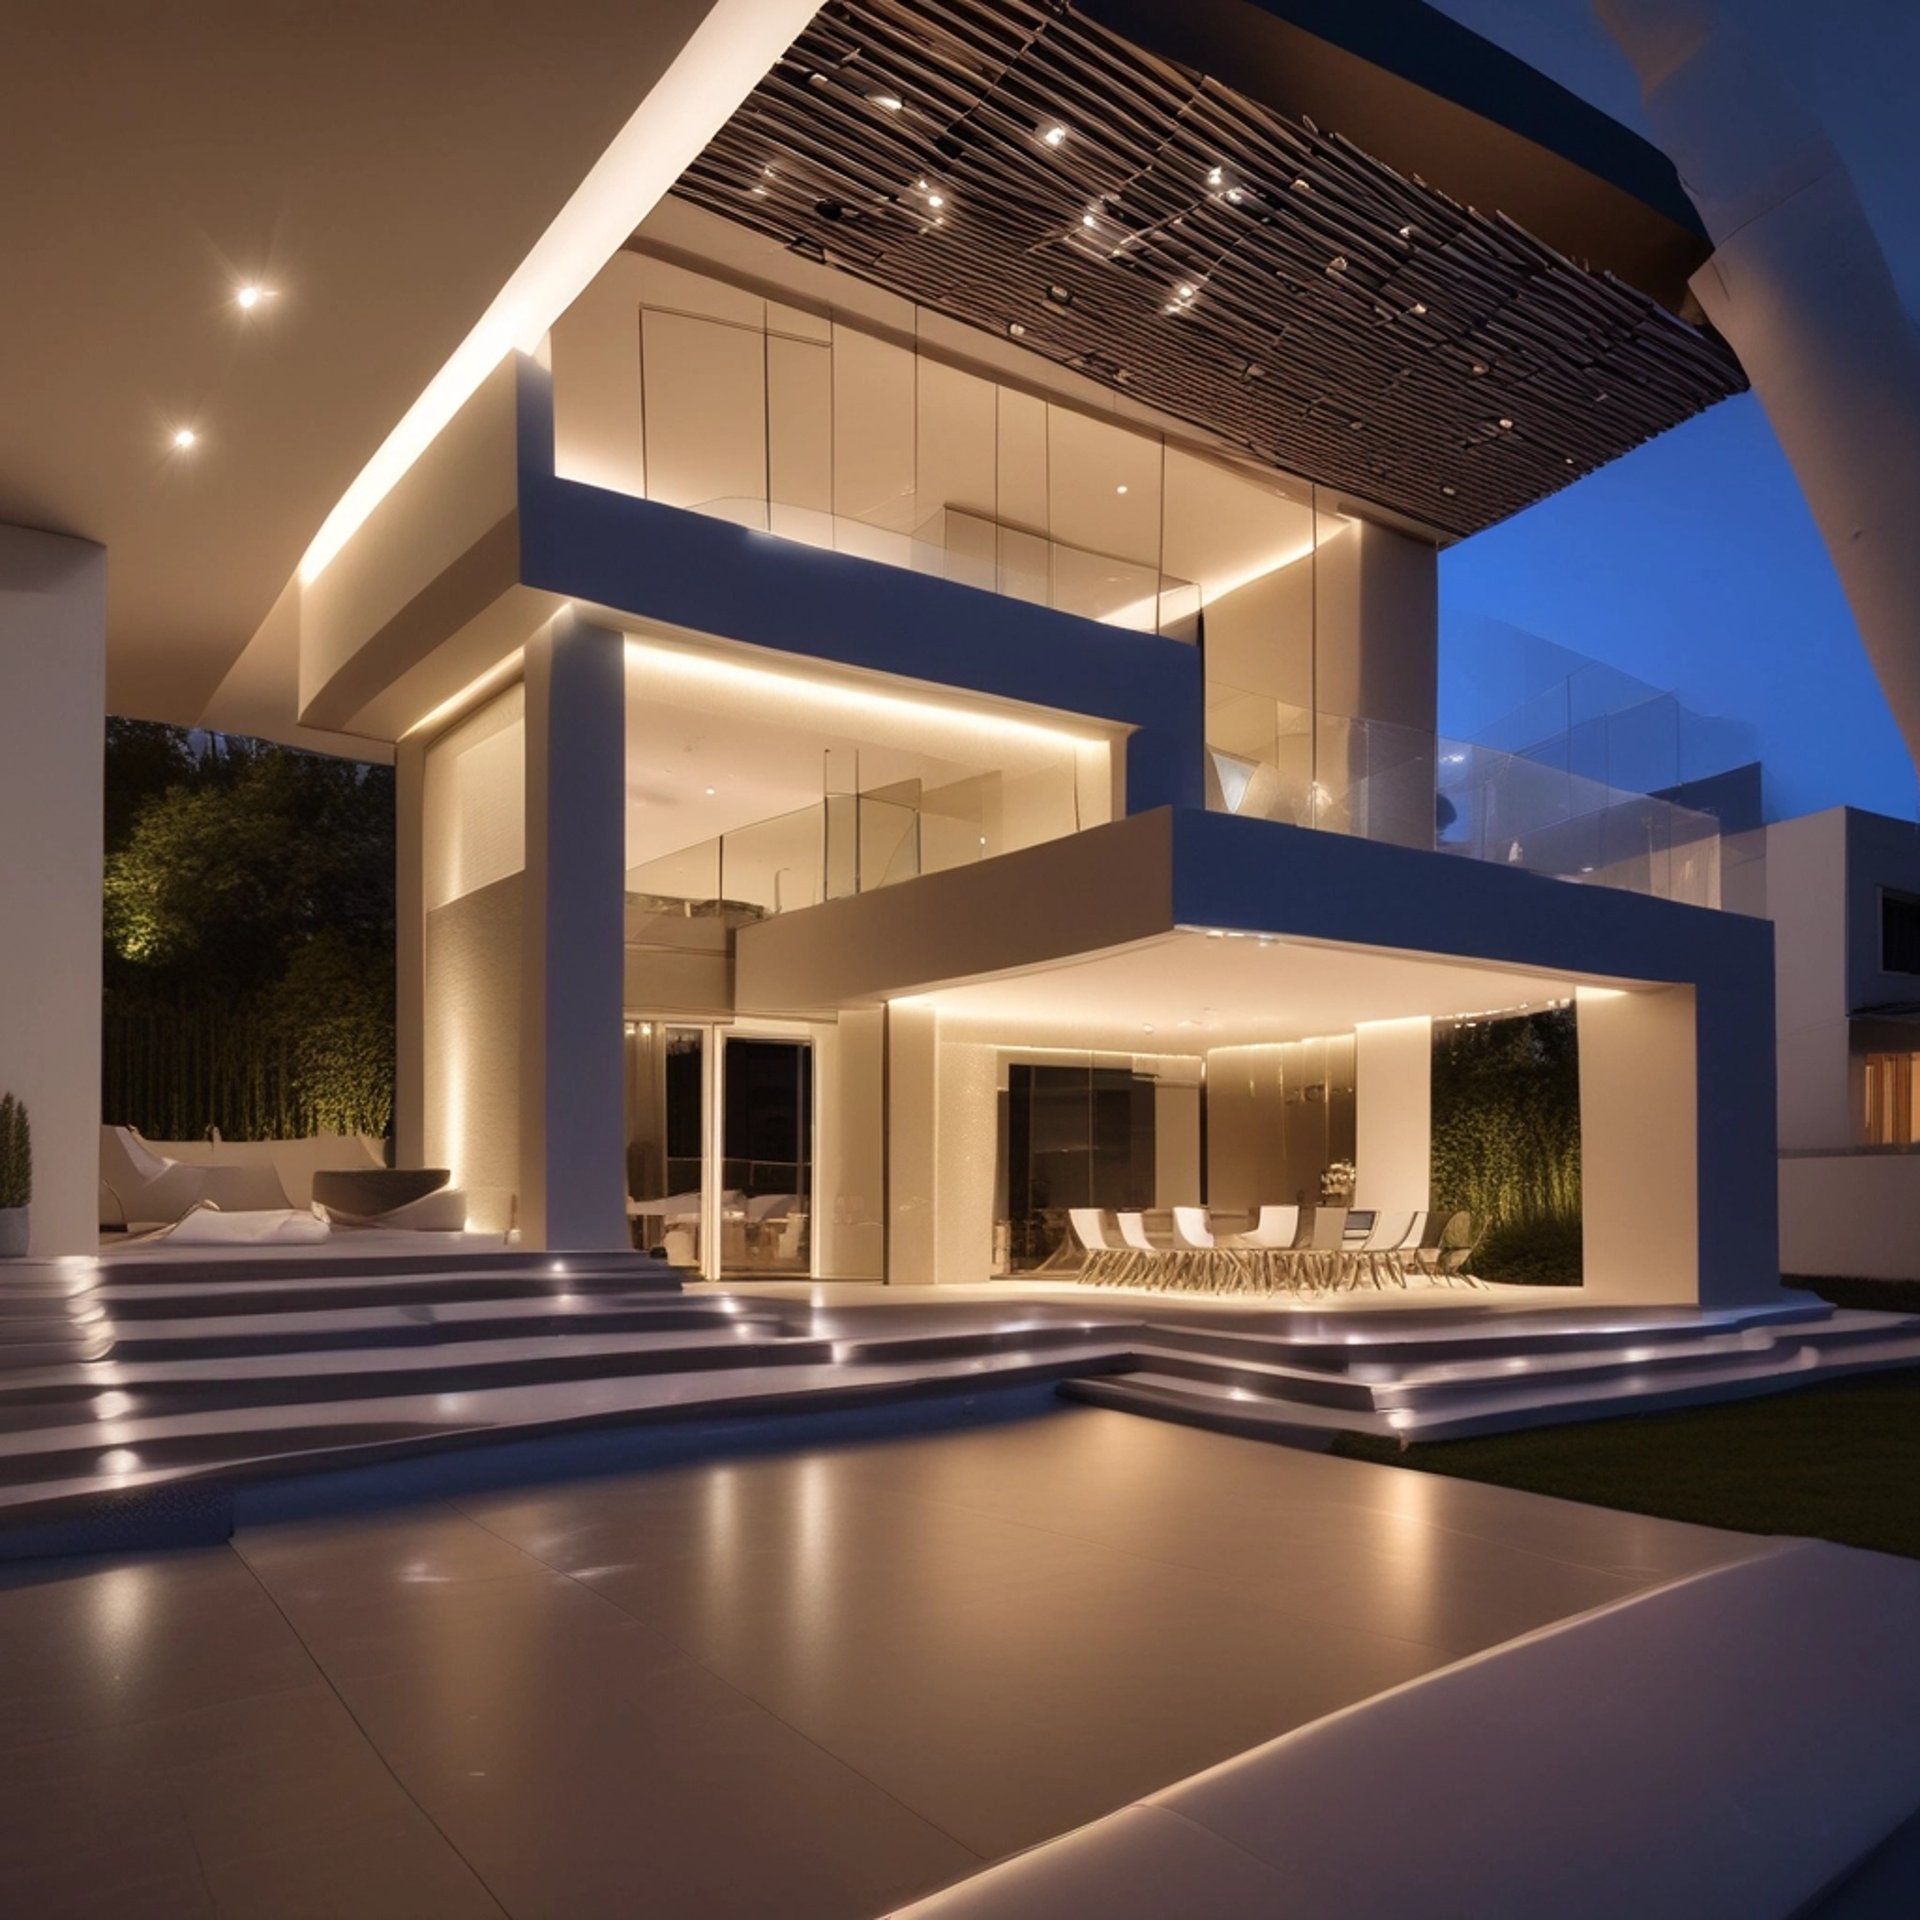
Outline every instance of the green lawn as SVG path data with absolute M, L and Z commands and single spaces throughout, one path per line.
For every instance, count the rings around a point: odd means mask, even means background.
M 1342 1435 L 1333 1450 L 1348 1457 L 1473 1479 L 1600 1505 L 1736 1530 L 1808 1536 L 1920 1558 L 1920 1369 L 1910 1369 L 1715 1406 L 1559 1426 L 1480 1438 L 1398 1446 L 1371 1436 Z

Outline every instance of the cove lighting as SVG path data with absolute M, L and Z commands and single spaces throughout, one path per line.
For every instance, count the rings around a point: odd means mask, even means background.
M 708 13 L 444 365 L 439 369 L 328 514 L 300 562 L 298 576 L 303 586 L 315 580 L 507 353 L 536 351 L 547 332 L 719 132 L 744 97 L 778 61 L 818 11 L 814 0 L 716 0 Z
M 781 701 L 788 710 L 809 709 L 822 721 L 838 720 L 843 724 L 878 719 L 931 723 L 988 737 L 1017 738 L 1058 748 L 1091 744 L 1105 737 L 1093 731 L 1078 731 L 1009 716 L 758 667 L 704 653 L 628 639 L 626 653 L 629 664 L 659 676 L 719 692 L 754 693 Z

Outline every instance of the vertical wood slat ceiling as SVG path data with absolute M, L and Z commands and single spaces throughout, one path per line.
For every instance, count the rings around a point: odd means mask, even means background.
M 1329 135 L 1159 58 L 1050 0 L 832 0 L 677 184 L 680 196 L 914 301 L 1000 333 L 1243 447 L 1262 460 L 1460 536 L 1499 521 L 1746 385 L 1726 345 L 1616 279 L 1567 260 L 1502 216 L 1470 209 Z

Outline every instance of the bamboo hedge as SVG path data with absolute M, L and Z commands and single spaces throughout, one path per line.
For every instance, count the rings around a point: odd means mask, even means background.
M 1490 1277 L 1577 1283 L 1581 1194 L 1578 1052 L 1574 1009 L 1564 1008 L 1528 1015 L 1436 1027 L 1432 1087 L 1432 1160 L 1434 1204 L 1471 1212 L 1488 1233 L 1475 1269 Z

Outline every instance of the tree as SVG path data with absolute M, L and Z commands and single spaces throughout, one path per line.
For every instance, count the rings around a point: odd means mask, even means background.
M 394 799 L 392 771 L 243 739 L 116 721 L 110 724 L 107 801 L 111 830 L 104 886 L 107 998 L 103 1098 L 111 1119 L 138 1124 L 149 1114 L 185 1134 L 216 1125 L 236 1139 L 289 1127 L 383 1133 L 390 1123 L 393 1085 Z

